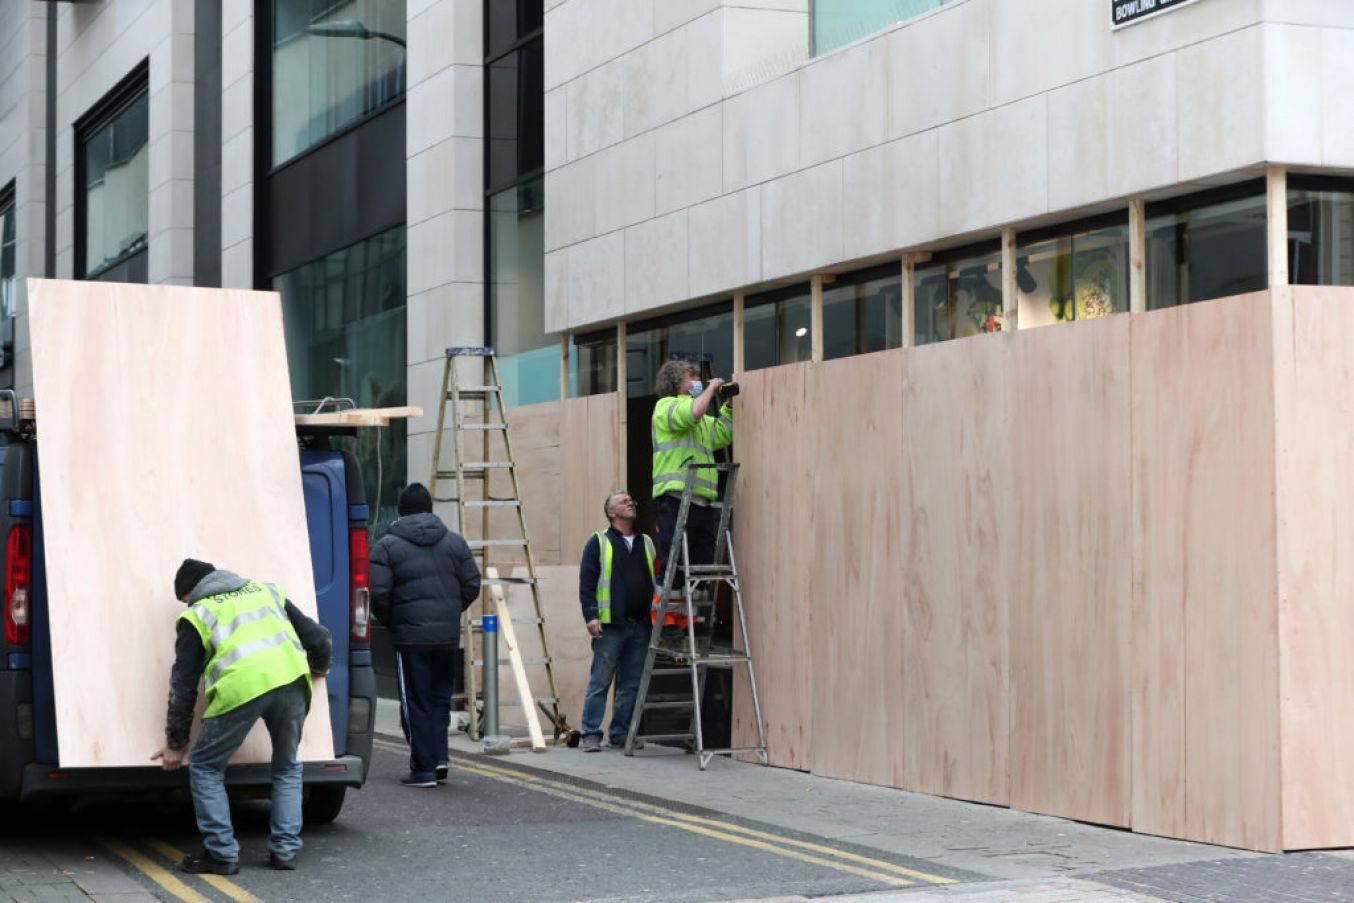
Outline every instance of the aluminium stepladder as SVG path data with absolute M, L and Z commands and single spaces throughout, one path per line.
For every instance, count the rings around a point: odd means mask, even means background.
M 458 517 L 457 528 L 479 560 L 480 574 L 487 575 L 494 550 L 520 549 L 525 562 L 526 577 L 482 577 L 482 586 L 529 587 L 532 596 L 534 617 L 513 616 L 513 625 L 535 626 L 542 656 L 523 660 L 523 665 L 543 666 L 549 693 L 534 700 L 559 722 L 559 700 L 545 625 L 539 585 L 504 408 L 502 390 L 494 348 L 475 346 L 457 346 L 446 349 L 429 491 L 435 501 L 456 501 Z M 475 668 L 483 663 L 476 658 L 482 622 L 466 613 L 462 619 L 463 689 L 452 702 L 464 701 L 470 717 L 468 733 L 472 739 L 481 739 L 483 697 Z M 492 509 L 512 509 L 515 513 L 515 536 L 493 537 Z M 477 384 L 462 385 L 457 363 L 464 358 L 482 360 L 482 369 Z M 495 496 L 491 491 L 492 474 L 504 473 L 508 494 Z M 449 406 L 452 459 L 446 467 L 443 448 Z M 478 539 L 468 536 L 471 512 L 480 512 Z M 480 437 L 477 460 L 467 460 L 474 435 Z M 438 486 L 449 482 L 454 485 L 454 496 L 438 496 Z M 467 483 L 479 483 L 478 498 L 467 494 Z M 496 433 L 502 436 L 502 457 L 491 437 Z M 499 566 L 500 573 L 510 573 L 512 562 L 505 562 Z M 499 705 L 515 705 L 510 697 L 500 697 Z
M 769 764 L 765 737 L 731 533 L 732 508 L 739 464 L 735 463 L 701 464 L 688 461 L 686 481 L 670 546 L 661 550 L 664 569 L 646 657 L 625 746 L 625 754 L 630 757 L 645 742 L 684 741 L 696 755 L 702 771 L 714 756 L 755 752 L 763 765 Z M 757 746 L 705 749 L 701 722 L 701 706 L 707 670 L 712 667 L 735 668 L 746 665 L 757 735 Z M 709 467 L 727 475 L 722 499 L 714 505 L 720 511 L 713 564 L 691 565 L 684 539 L 697 471 Z M 719 586 L 729 586 L 736 631 L 728 647 L 714 647 L 711 636 Z M 645 713 L 687 711 L 690 724 L 685 731 L 645 734 L 640 732 Z M 653 698 L 652 677 L 673 674 L 689 675 L 691 698 Z M 679 643 L 666 642 L 662 634 L 666 614 L 684 614 L 687 624 Z M 703 627 L 700 637 L 696 631 L 698 620 Z M 680 556 L 682 569 L 679 579 L 677 561 Z

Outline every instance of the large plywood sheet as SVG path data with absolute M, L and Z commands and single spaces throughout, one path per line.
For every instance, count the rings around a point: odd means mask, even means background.
M 1354 310 L 1354 289 L 1295 287 L 1274 293 L 1277 442 L 1279 460 L 1277 485 L 1280 689 L 1282 729 L 1283 845 L 1285 849 L 1354 846 L 1354 774 L 1348 753 L 1354 746 L 1354 560 L 1354 407 L 1348 388 L 1354 384 L 1354 339 L 1340 326 Z
M 789 472 L 814 475 L 805 481 L 792 480 L 813 512 L 782 521 L 782 536 L 790 524 L 802 524 L 810 532 L 791 534 L 810 544 L 800 558 L 809 563 L 806 601 L 820 616 L 813 634 L 813 740 L 809 765 L 814 773 L 885 785 L 895 784 L 908 727 L 902 706 L 904 659 L 898 652 L 903 616 L 897 597 L 903 573 L 900 539 L 905 510 L 898 504 L 902 431 L 897 413 L 902 403 L 903 351 L 880 353 L 822 364 L 813 370 L 807 407 L 808 421 L 801 442 L 817 465 Z
M 562 488 L 560 520 L 561 564 L 578 564 L 583 546 L 591 533 L 608 528 L 602 509 L 605 499 L 612 492 L 625 487 L 638 498 L 648 493 L 649 486 L 623 487 L 618 478 L 618 428 L 617 393 L 609 393 L 564 401 L 560 431 L 564 478 Z
M 901 425 L 899 486 L 892 502 L 900 508 L 901 628 L 891 640 L 902 668 L 902 695 L 893 705 L 902 709 L 895 774 L 897 787 L 1002 805 L 1008 803 L 1009 693 L 1008 620 L 1014 582 L 1012 569 L 1014 549 L 1009 360 L 1011 339 L 1005 336 L 983 336 L 911 349 L 905 353 L 899 408 Z
M 1130 673 L 1129 626 L 1131 583 L 1129 317 L 1111 317 L 1020 334 L 1014 346 L 1013 447 L 1015 467 L 1010 489 L 1016 506 L 1015 575 L 1010 616 L 1011 679 L 1011 803 L 1018 808 L 1123 827 L 1130 821 L 1129 691 Z
M 183 557 L 198 557 L 251 578 L 279 583 L 302 610 L 314 617 L 316 610 L 279 299 L 272 293 L 31 280 L 29 290 L 35 397 L 40 410 L 41 484 L 60 764 L 64 767 L 143 766 L 163 742 L 168 676 L 173 657 L 174 618 L 184 609 L 172 593 L 172 576 Z M 300 749 L 304 759 L 330 758 L 333 752 L 324 684 L 319 681 Z M 260 726 L 236 761 L 268 761 L 268 740 Z
M 815 598 L 809 590 L 810 576 L 818 562 L 819 528 L 813 508 L 832 465 L 818 465 L 810 451 L 825 410 L 815 407 L 817 396 L 809 388 L 815 365 L 798 363 L 739 375 L 742 392 L 735 403 L 735 451 L 740 464 L 733 533 L 770 763 L 802 770 L 809 769 L 813 739 L 812 706 L 814 695 L 813 631 L 817 619 L 832 617 L 832 599 Z M 755 743 L 755 720 L 743 668 L 734 670 L 733 737 L 736 746 Z
M 1135 316 L 1132 320 L 1134 527 L 1135 531 L 1133 764 L 1134 774 L 1133 826 L 1137 829 L 1229 845 L 1275 850 L 1280 846 L 1278 659 L 1276 580 L 1274 354 L 1269 294 L 1263 293 Z

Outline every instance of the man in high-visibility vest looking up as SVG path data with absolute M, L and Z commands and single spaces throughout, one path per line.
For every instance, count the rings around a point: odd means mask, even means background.
M 648 646 L 650 604 L 654 593 L 656 548 L 649 536 L 635 533 L 636 504 L 628 492 L 621 491 L 610 494 L 603 505 L 610 527 L 607 531 L 593 534 L 585 544 L 580 565 L 579 594 L 585 626 L 592 639 L 593 660 L 583 708 L 581 747 L 585 752 L 599 752 L 608 693 L 615 679 L 613 711 L 609 729 L 610 746 L 619 747 L 625 744 Z
M 712 466 L 698 468 L 685 530 L 688 556 L 693 565 L 713 563 L 718 529 L 718 514 L 710 504 L 718 500 L 718 474 L 714 467 L 714 452 L 730 445 L 733 437 L 732 408 L 730 402 L 716 409 L 715 398 L 725 379 L 712 378 L 709 385 L 702 385 L 696 365 L 686 361 L 669 361 L 660 368 L 656 380 L 656 390 L 660 397 L 655 407 L 651 424 L 653 448 L 653 496 L 655 503 L 660 557 L 669 555 L 688 472 L 688 461 Z
M 280 870 L 294 869 L 301 844 L 303 768 L 296 754 L 311 698 L 311 678 L 328 674 L 333 646 L 328 630 L 299 611 L 276 585 L 254 582 L 201 561 L 186 558 L 174 576 L 174 594 L 189 608 L 177 618 L 176 658 L 171 672 L 165 746 L 150 759 L 161 761 L 164 770 L 175 770 L 184 764 L 199 679 L 204 683 L 207 703 L 200 730 L 187 759 L 197 824 L 204 838 L 204 849 L 181 860 L 179 869 L 194 874 L 238 874 L 239 845 L 234 834 L 224 776 L 226 765 L 257 721 L 263 719 L 273 743 L 270 866 Z

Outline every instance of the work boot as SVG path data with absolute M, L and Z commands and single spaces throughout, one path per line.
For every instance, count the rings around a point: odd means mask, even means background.
M 580 746 L 583 751 L 589 753 L 601 751 L 601 739 L 597 736 L 590 735 L 583 738 L 581 742 Z
M 277 870 L 295 870 L 297 866 L 297 854 L 285 855 L 270 851 L 269 856 L 269 864 L 272 869 Z
M 411 771 L 408 775 L 400 779 L 400 783 L 404 786 L 418 788 L 432 788 L 436 786 L 436 777 L 435 772 L 421 772 Z
M 225 876 L 238 874 L 239 870 L 238 861 L 223 860 L 216 857 L 204 848 L 198 853 L 186 855 L 180 862 L 179 867 L 181 871 L 191 874 L 211 874 Z

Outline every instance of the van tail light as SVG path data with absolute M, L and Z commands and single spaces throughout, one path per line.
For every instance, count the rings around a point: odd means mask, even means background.
M 4 600 L 4 629 L 6 641 L 11 644 L 29 644 L 31 637 L 32 525 L 21 524 L 12 526 L 8 534 L 6 546 Z
M 365 526 L 350 529 L 350 541 L 349 548 L 351 596 L 350 609 L 351 640 L 359 642 L 368 642 L 370 634 L 370 574 L 368 536 Z

